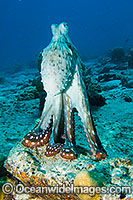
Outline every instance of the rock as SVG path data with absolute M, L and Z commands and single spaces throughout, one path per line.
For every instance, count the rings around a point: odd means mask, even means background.
M 39 98 L 39 94 L 36 88 L 31 86 L 26 87 L 24 90 L 20 90 L 20 92 L 18 96 L 17 95 L 17 100 L 20 101 L 29 100 Z
M 115 69 L 116 70 L 126 70 L 128 67 L 126 63 L 121 63 L 117 65 Z
M 70 187 L 78 182 L 80 177 L 84 177 L 83 179 L 87 185 L 85 186 L 102 186 L 103 180 L 101 177 L 104 177 L 104 175 L 94 170 L 95 169 L 90 162 L 94 162 L 94 165 L 98 163 L 93 161 L 89 158 L 89 152 L 84 148 L 84 154 L 80 152 L 78 157 L 74 160 L 67 160 L 61 158 L 60 154 L 56 154 L 55 156 L 51 157 L 46 157 L 45 154 L 46 149 L 46 145 L 37 148 L 32 150 L 23 146 L 22 144 L 18 143 L 10 152 L 8 157 L 5 163 L 5 167 L 7 170 L 9 172 L 22 183 L 26 186 L 35 187 L 41 186 L 44 187 L 53 186 L 57 186 L 64 187 L 64 183 L 68 187 Z M 48 193 L 49 194 L 38 194 L 38 197 L 46 199 L 61 200 L 61 199 L 66 200 L 70 198 L 72 200 L 80 200 L 84 200 L 84 196 L 80 199 L 79 199 L 78 194 L 79 193 L 71 192 L 66 193 L 68 194 L 64 193 L 56 194 L 57 193 L 52 194 Z M 100 194 L 90 198 L 93 200 L 97 200 Z M 88 170 L 79 174 L 79 170 L 85 169 Z M 81 151 L 81 147 L 80 146 L 77 151 Z M 19 199 L 13 198 L 17 200 Z M 102 173 L 102 166 L 101 171 Z M 82 140 L 83 136 L 81 139 Z M 83 185 L 83 180 L 82 183 Z
M 102 106 L 106 104 L 106 98 L 105 100 L 104 95 L 103 97 L 101 93 L 102 91 L 100 85 L 96 82 L 92 82 L 90 77 L 88 76 L 85 80 L 85 82 L 87 94 L 89 101 L 90 105 L 93 106 Z
M 109 57 L 99 57 L 98 60 L 99 63 L 100 61 L 101 65 L 105 65 L 109 63 L 111 60 L 111 58 Z
M 6 160 L 6 156 L 2 153 L 0 153 L 0 189 L 4 182 L 5 184 L 6 181 L 6 177 L 7 173 L 3 165 L 4 165 L 4 161 Z
M 6 156 L 2 153 L 0 153 L 0 168 L 1 168 L 6 158 Z
M 12 149 L 6 161 L 5 162 L 5 166 L 7 170 L 12 174 L 26 186 L 31 186 L 35 187 L 40 186 L 44 187 L 51 186 L 57 186 L 57 184 L 60 186 L 65 183 L 68 186 L 74 184 L 75 186 L 79 184 L 85 186 L 93 185 L 100 186 L 104 183 L 104 186 L 115 186 L 112 184 L 120 184 L 121 187 L 125 185 L 130 186 L 131 184 L 131 178 L 132 174 L 131 165 L 131 160 L 127 159 L 114 159 L 110 160 L 109 158 L 99 162 L 95 162 L 90 159 L 87 153 L 87 151 L 83 150 L 82 154 L 80 149 L 80 154 L 77 159 L 73 160 L 66 160 L 61 158 L 59 154 L 58 154 L 53 157 L 46 157 L 44 153 L 46 148 L 46 145 L 37 148 L 32 150 L 25 147 L 21 144 L 17 144 L 17 146 Z M 33 199 L 38 200 L 39 199 L 68 200 L 68 199 L 75 200 L 87 200 L 85 199 L 92 200 L 100 200 L 101 196 L 95 195 L 94 197 L 87 195 L 79 194 L 79 198 L 77 194 L 50 194 L 42 195 L 38 194 L 38 199 L 35 195 L 27 196 L 29 195 L 16 197 L 12 196 L 15 200 L 26 199 Z M 82 140 L 83 136 L 79 139 Z M 87 170 L 81 170 L 85 168 Z M 102 195 L 104 199 L 104 194 L 102 194 Z M 81 148 L 79 146 L 78 150 Z M 103 179 L 104 176 L 105 182 Z
M 100 82 L 104 82 L 112 80 L 116 80 L 117 78 L 116 74 L 112 73 L 107 73 L 102 75 L 101 74 L 98 78 L 99 83 Z
M 53 157 L 47 158 L 44 153 L 46 148 L 46 145 L 38 148 L 38 149 L 29 150 L 29 149 L 20 144 L 19 144 L 11 150 L 7 160 L 5 162 L 5 166 L 7 170 L 8 171 L 25 185 L 28 186 L 32 185 L 34 187 L 40 186 L 44 187 L 53 186 L 57 186 L 57 184 L 62 187 L 62 184 L 66 184 L 66 186 L 73 183 L 74 179 L 79 172 L 79 170 L 75 168 L 77 167 L 80 162 L 84 167 L 87 166 L 88 158 L 88 156 L 82 156 L 82 155 L 77 159 L 73 161 L 62 159 L 59 154 L 58 154 Z M 78 200 L 79 200 L 77 194 L 55 194 L 57 193 L 53 194 L 42 194 L 42 198 L 46 197 L 47 200 L 47 198 L 55 200 L 60 199 L 67 199 L 68 195 L 72 197 L 69 199 Z M 41 198 L 40 194 L 39 195 Z
M 130 51 L 129 55 L 128 56 L 128 65 L 131 69 L 133 66 L 133 47 Z
M 41 81 L 41 77 L 37 77 L 39 78 L 33 80 L 32 85 L 35 86 L 36 86 L 36 88 L 39 93 L 40 102 L 39 107 L 39 111 L 42 112 L 44 105 L 47 93 L 46 92 L 43 88 L 43 85 Z
M 95 91 L 92 93 L 91 93 L 89 89 L 88 94 L 88 96 L 89 102 L 91 106 L 102 106 L 106 104 L 106 100 L 105 97 Z
M 125 53 L 123 48 L 121 47 L 116 47 L 112 50 L 111 55 L 111 60 L 114 62 L 121 62 L 125 61 Z
M 110 68 L 108 68 L 107 66 L 105 67 L 99 72 L 100 74 L 109 73 L 110 72 Z
M 0 84 L 4 84 L 5 80 L 5 78 L 4 77 L 0 77 Z
M 127 83 L 126 87 L 129 88 L 133 88 L 133 80 L 129 80 Z
M 111 69 L 115 69 L 117 65 L 112 63 L 107 63 L 107 64 L 103 66 L 102 70 L 99 71 L 100 75 L 101 74 L 109 73 Z
M 120 79 L 121 79 L 121 83 L 123 87 L 127 87 L 128 85 L 128 78 L 124 76 L 121 76 Z
M 124 99 L 126 102 L 132 102 L 132 98 L 129 96 L 125 96 Z
M 129 179 L 128 174 L 128 168 L 127 168 L 123 166 L 119 167 L 121 168 L 117 168 L 113 169 L 112 174 L 112 178 L 111 182 L 114 184 L 116 184 L 120 186 L 123 184 L 124 185 L 126 185 Z
M 109 81 L 105 83 L 101 83 L 101 86 L 104 91 L 111 90 L 117 88 L 119 88 L 121 83 L 121 81 L 119 80 L 111 80 L 113 81 Z
M 129 80 L 129 78 L 124 76 L 121 76 L 120 79 L 121 79 L 121 83 L 123 87 L 132 88 L 133 88 L 133 80 Z

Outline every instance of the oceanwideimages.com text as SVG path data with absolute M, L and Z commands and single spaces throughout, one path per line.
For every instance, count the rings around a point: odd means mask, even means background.
M 102 187 L 84 186 L 85 187 L 79 186 L 75 186 L 72 184 L 69 186 L 67 186 L 64 184 L 61 186 L 58 185 L 56 186 L 38 187 L 40 186 L 35 187 L 31 187 L 25 186 L 24 185 L 20 183 L 21 184 L 14 185 L 11 183 L 6 183 L 2 186 L 2 190 L 4 194 L 10 194 L 14 192 L 18 194 L 24 194 L 22 193 L 29 194 L 90 194 L 88 195 L 93 196 L 96 194 L 120 194 L 122 193 L 127 194 L 131 194 L 132 192 L 132 190 L 130 186 L 118 187 L 113 186 L 109 187 Z

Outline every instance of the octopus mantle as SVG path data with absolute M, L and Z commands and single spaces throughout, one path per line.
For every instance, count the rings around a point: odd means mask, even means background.
M 48 157 L 53 156 L 58 153 L 60 153 L 61 157 L 67 159 L 74 159 L 78 156 L 76 148 L 75 136 L 74 131 L 74 112 L 78 112 L 79 115 L 83 124 L 91 154 L 91 157 L 96 160 L 99 160 L 106 157 L 106 153 L 103 148 L 95 129 L 89 107 L 89 104 L 86 93 L 86 89 L 82 77 L 82 63 L 80 58 L 76 49 L 70 40 L 68 36 L 68 25 L 65 23 L 58 24 L 60 25 L 54 24 L 51 26 L 53 37 L 49 46 L 44 49 L 42 53 L 41 74 L 43 85 L 47 93 L 46 101 L 44 107 L 40 120 L 33 130 L 30 131 L 24 138 L 22 144 L 29 148 L 41 147 L 40 146 L 47 144 L 45 155 Z

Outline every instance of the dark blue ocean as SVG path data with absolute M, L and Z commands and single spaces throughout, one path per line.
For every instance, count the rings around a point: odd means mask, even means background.
M 37 56 L 41 50 L 49 44 L 52 35 L 50 27 L 52 23 L 59 23 L 63 21 L 67 22 L 69 25 L 69 35 L 72 41 L 77 48 L 80 55 L 85 59 L 106 54 L 113 48 L 117 46 L 121 46 L 127 49 L 133 46 L 133 1 L 131 0 L 83 0 L 48 0 L 50 1 L 42 0 L 0 0 L 0 67 L 2 68 L 6 66 L 17 64 L 25 64 L 37 60 Z

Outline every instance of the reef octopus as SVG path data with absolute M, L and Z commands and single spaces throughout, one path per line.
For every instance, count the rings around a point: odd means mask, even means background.
M 22 142 L 23 145 L 30 148 L 39 147 L 47 143 L 45 155 L 48 157 L 53 156 L 59 152 L 62 158 L 69 159 L 76 159 L 78 154 L 76 149 L 74 125 L 75 123 L 74 116 L 74 112 L 78 112 L 79 115 L 83 124 L 91 154 L 91 157 L 95 160 L 100 160 L 106 157 L 106 152 L 103 147 L 97 134 L 90 111 L 89 104 L 87 96 L 86 89 L 83 79 L 82 62 L 75 47 L 72 43 L 68 35 L 68 24 L 64 22 L 58 25 L 54 23 L 51 27 L 53 36 L 51 41 L 49 45 L 42 51 L 41 74 L 42 82 L 45 89 L 47 93 L 45 104 L 42 113 L 41 117 L 38 123 L 24 138 Z

